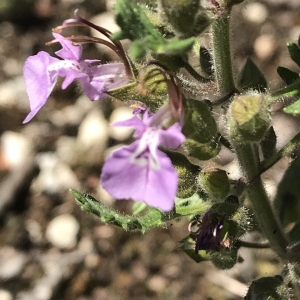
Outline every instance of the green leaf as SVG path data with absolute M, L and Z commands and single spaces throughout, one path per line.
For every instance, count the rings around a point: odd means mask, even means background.
M 280 219 L 284 226 L 292 222 L 296 222 L 300 220 L 300 186 L 299 182 L 300 158 L 299 154 L 292 163 L 285 173 L 283 178 L 279 184 L 276 197 L 275 198 L 274 203 L 276 211 L 279 215 Z
M 115 6 L 115 11 L 116 21 L 122 31 L 113 34 L 111 38 L 118 40 L 128 38 L 133 42 L 129 51 L 132 57 L 136 59 L 145 56 L 148 50 L 160 53 L 165 53 L 182 55 L 191 50 L 195 41 L 195 37 L 183 40 L 177 38 L 165 39 L 157 29 L 151 22 L 141 6 L 137 4 L 132 0 L 118 0 Z
M 197 263 L 205 261 L 208 261 L 210 258 L 210 254 L 208 253 L 204 250 L 199 251 L 197 255 L 195 251 L 195 241 L 189 236 L 186 237 L 180 241 L 180 248 L 192 259 Z
M 187 138 L 183 146 L 188 156 L 190 156 L 200 160 L 208 160 L 216 156 L 217 156 L 221 149 L 221 144 L 218 138 L 213 138 L 210 142 L 206 143 L 199 143 L 193 139 Z
M 295 80 L 299 78 L 299 74 L 296 72 L 290 70 L 284 67 L 279 66 L 277 69 L 277 72 L 278 74 L 287 85 L 292 84 Z
M 184 103 L 185 113 L 184 121 L 184 125 L 182 130 L 186 137 L 200 143 L 207 143 L 211 142 L 213 138 L 217 135 L 217 125 L 212 112 L 209 106 L 205 102 L 192 99 L 186 99 Z
M 295 43 L 288 43 L 287 45 L 290 56 L 293 61 L 300 67 L 300 50 L 299 46 Z
M 125 230 L 129 230 L 133 231 L 138 230 L 144 233 L 148 230 L 155 227 L 160 226 L 173 219 L 180 217 L 181 216 L 173 212 L 168 213 L 164 213 L 157 209 L 149 207 L 146 215 L 140 216 L 136 216 L 124 215 L 106 206 L 101 202 L 97 200 L 91 196 L 87 194 L 78 192 L 78 191 L 71 189 L 71 193 L 74 195 L 76 203 L 85 211 L 93 214 L 100 218 L 100 220 L 108 224 L 116 226 L 121 228 Z
M 198 192 L 196 193 L 190 197 L 185 199 L 177 198 L 175 200 L 175 210 L 177 214 L 184 216 L 193 215 L 207 211 L 211 206 L 211 202 L 207 201 L 206 200 L 203 195 L 202 195 Z
M 133 215 L 137 215 L 139 214 L 148 208 L 147 204 L 146 204 L 143 202 L 134 202 L 132 209 L 133 213 Z
M 241 88 L 245 90 L 248 89 L 254 89 L 260 91 L 264 91 L 267 87 L 267 82 L 263 74 L 256 65 L 250 58 L 248 58 L 242 70 L 241 71 L 239 78 L 238 83 L 240 87 Z
M 284 111 L 285 112 L 291 114 L 296 114 L 294 115 L 300 114 L 300 99 L 288 106 L 283 109 Z
M 272 125 L 268 130 L 263 138 L 260 143 L 261 149 L 262 149 L 263 157 L 266 159 L 272 157 L 275 152 L 276 145 L 277 141 L 277 137 L 273 127 Z
M 252 282 L 250 286 L 246 296 L 244 299 L 247 300 L 283 300 L 281 296 L 278 294 L 277 289 L 283 282 L 281 277 L 280 276 L 276 276 L 274 277 L 264 277 L 259 279 Z

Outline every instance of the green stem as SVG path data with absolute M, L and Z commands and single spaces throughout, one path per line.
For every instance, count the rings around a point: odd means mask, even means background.
M 300 78 L 296 80 L 296 81 L 289 85 L 271 94 L 271 97 L 268 102 L 271 104 L 275 102 L 284 97 L 291 97 L 300 94 Z
M 213 49 L 214 49 L 213 54 L 215 73 L 219 94 L 223 95 L 232 93 L 235 89 L 231 59 L 230 40 L 230 9 L 215 19 L 212 25 Z
M 282 158 L 290 154 L 300 142 L 300 132 L 294 136 L 288 143 L 273 156 L 261 162 L 260 173 L 261 174 L 268 170 L 269 169 L 274 165 Z
M 238 241 L 241 247 L 251 248 L 262 249 L 266 248 L 270 248 L 270 244 L 268 242 L 260 243 L 251 242 L 239 240 Z
M 259 173 L 259 162 L 258 157 L 254 154 L 256 153 L 253 145 L 249 143 L 235 143 L 233 140 L 233 145 L 239 162 L 245 177 L 248 183 L 247 192 L 248 198 L 252 204 L 256 218 L 263 232 L 269 241 L 272 248 L 284 261 L 286 257 L 286 249 L 288 242 L 286 237 L 280 226 L 280 224 L 275 215 L 270 203 L 261 179 L 258 175 Z
M 207 83 L 213 81 L 212 79 L 206 78 L 201 75 L 197 72 L 195 70 L 186 60 L 183 61 L 184 67 L 189 74 L 195 79 L 200 82 L 205 83 Z

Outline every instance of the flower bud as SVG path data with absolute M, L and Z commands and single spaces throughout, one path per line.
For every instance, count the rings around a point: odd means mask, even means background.
M 230 126 L 230 134 L 233 139 L 237 139 L 241 141 L 260 141 L 264 136 L 269 126 L 270 120 L 270 115 L 264 96 L 256 94 L 250 95 L 243 95 L 235 97 L 231 105 L 230 110 L 230 118 L 229 122 Z
M 177 35 L 181 37 L 189 37 L 200 34 L 204 30 L 210 25 L 210 21 L 207 15 L 204 11 L 199 11 L 199 0 L 160 0 L 160 4 L 164 11 L 164 15 L 168 21 L 172 26 Z
M 182 131 L 186 137 L 194 140 L 199 143 L 206 143 L 211 142 L 213 138 L 217 135 L 217 126 L 215 120 L 212 115 L 211 111 L 207 104 L 201 101 L 190 99 L 186 99 L 184 106 L 185 110 L 184 125 Z
M 234 248 L 228 249 L 230 250 L 224 249 L 219 252 L 215 252 L 212 254 L 210 259 L 215 266 L 216 267 L 219 269 L 223 270 L 230 269 L 236 264 L 237 260 L 237 249 L 233 247 Z
M 229 192 L 230 188 L 230 185 L 228 177 L 226 171 L 221 169 L 215 168 L 210 168 L 208 169 L 204 169 L 200 172 L 199 177 L 199 182 L 201 187 L 208 195 L 211 200 L 218 202 L 224 201 Z
M 197 178 L 201 170 L 199 166 L 194 165 L 188 160 L 186 156 L 180 153 L 172 151 L 165 151 L 171 160 L 178 174 L 179 180 L 178 179 L 177 197 L 184 199 L 192 196 L 198 189 L 198 185 Z
M 208 160 L 214 157 L 219 153 L 221 149 L 221 145 L 219 141 L 215 140 L 213 140 L 207 143 L 199 143 L 193 140 L 188 138 L 185 142 L 183 146 L 188 156 L 190 156 L 196 158 L 200 160 Z

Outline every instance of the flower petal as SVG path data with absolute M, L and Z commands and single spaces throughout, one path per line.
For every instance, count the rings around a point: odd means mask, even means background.
M 179 123 L 175 123 L 166 130 L 159 130 L 160 141 L 159 144 L 164 147 L 171 149 L 176 149 L 185 141 L 185 137 L 181 131 L 182 128 L 181 127 Z
M 138 146 L 139 142 L 138 140 L 129 146 L 122 147 L 122 148 L 113 152 L 112 156 L 107 159 L 102 170 L 101 181 L 103 188 L 109 192 L 113 196 L 120 199 L 132 199 L 136 201 L 142 201 L 150 205 L 169 212 L 173 207 L 177 188 L 178 176 L 169 158 L 163 153 L 159 151 L 159 158 L 160 168 L 150 168 L 148 153 L 143 156 L 139 157 L 139 163 L 132 163 L 132 156 Z
M 23 122 L 24 123 L 29 122 L 44 104 L 45 104 L 57 81 L 57 73 L 49 74 L 48 70 L 48 66 L 55 63 L 60 60 L 56 58 L 51 57 L 47 52 L 41 51 L 37 55 L 31 56 L 26 60 L 24 67 L 24 77 L 26 88 L 27 93 L 29 98 L 30 106 L 31 111 Z
M 64 59 L 68 60 L 72 60 L 79 61 L 82 53 L 82 46 L 79 45 L 75 46 L 71 41 L 67 39 L 63 36 L 57 33 L 53 33 L 53 35 L 60 43 L 62 47 L 63 48 L 55 52 L 56 55 Z

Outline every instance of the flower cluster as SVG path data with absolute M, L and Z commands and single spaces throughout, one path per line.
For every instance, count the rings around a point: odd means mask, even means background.
M 113 196 L 119 199 L 131 199 L 144 202 L 149 205 L 169 212 L 174 206 L 174 200 L 176 195 L 178 180 L 178 175 L 169 157 L 157 147 L 176 149 L 184 142 L 185 137 L 181 132 L 181 126 L 178 122 L 174 122 L 174 107 L 173 103 L 162 106 L 154 115 L 143 103 L 134 110 L 134 116 L 129 120 L 113 124 L 113 126 L 129 126 L 135 128 L 134 137 L 136 141 L 113 152 L 104 164 L 100 180 L 103 187 Z M 57 33 L 53 33 L 55 40 L 50 43 L 58 42 L 63 48 L 55 53 L 59 58 L 53 57 L 42 51 L 26 60 L 24 68 L 24 75 L 26 87 L 30 103 L 30 111 L 23 123 L 29 122 L 37 113 L 46 102 L 59 78 L 64 77 L 62 89 L 66 88 L 75 80 L 79 81 L 83 91 L 92 101 L 101 99 L 108 96 L 107 91 L 126 85 L 131 79 L 128 75 L 125 63 L 99 64 L 99 60 L 81 60 L 82 48 L 81 44 L 75 41 L 75 37 L 65 37 Z M 120 56 L 120 44 L 111 42 L 115 45 L 110 48 L 117 49 Z M 86 24 L 90 25 L 89 21 L 79 18 Z M 79 21 L 72 19 L 65 24 Z M 108 31 L 102 30 L 105 35 L 109 36 Z M 142 112 L 142 119 L 136 115 Z M 127 57 L 124 53 L 121 58 Z M 164 124 L 173 124 L 168 126 Z

